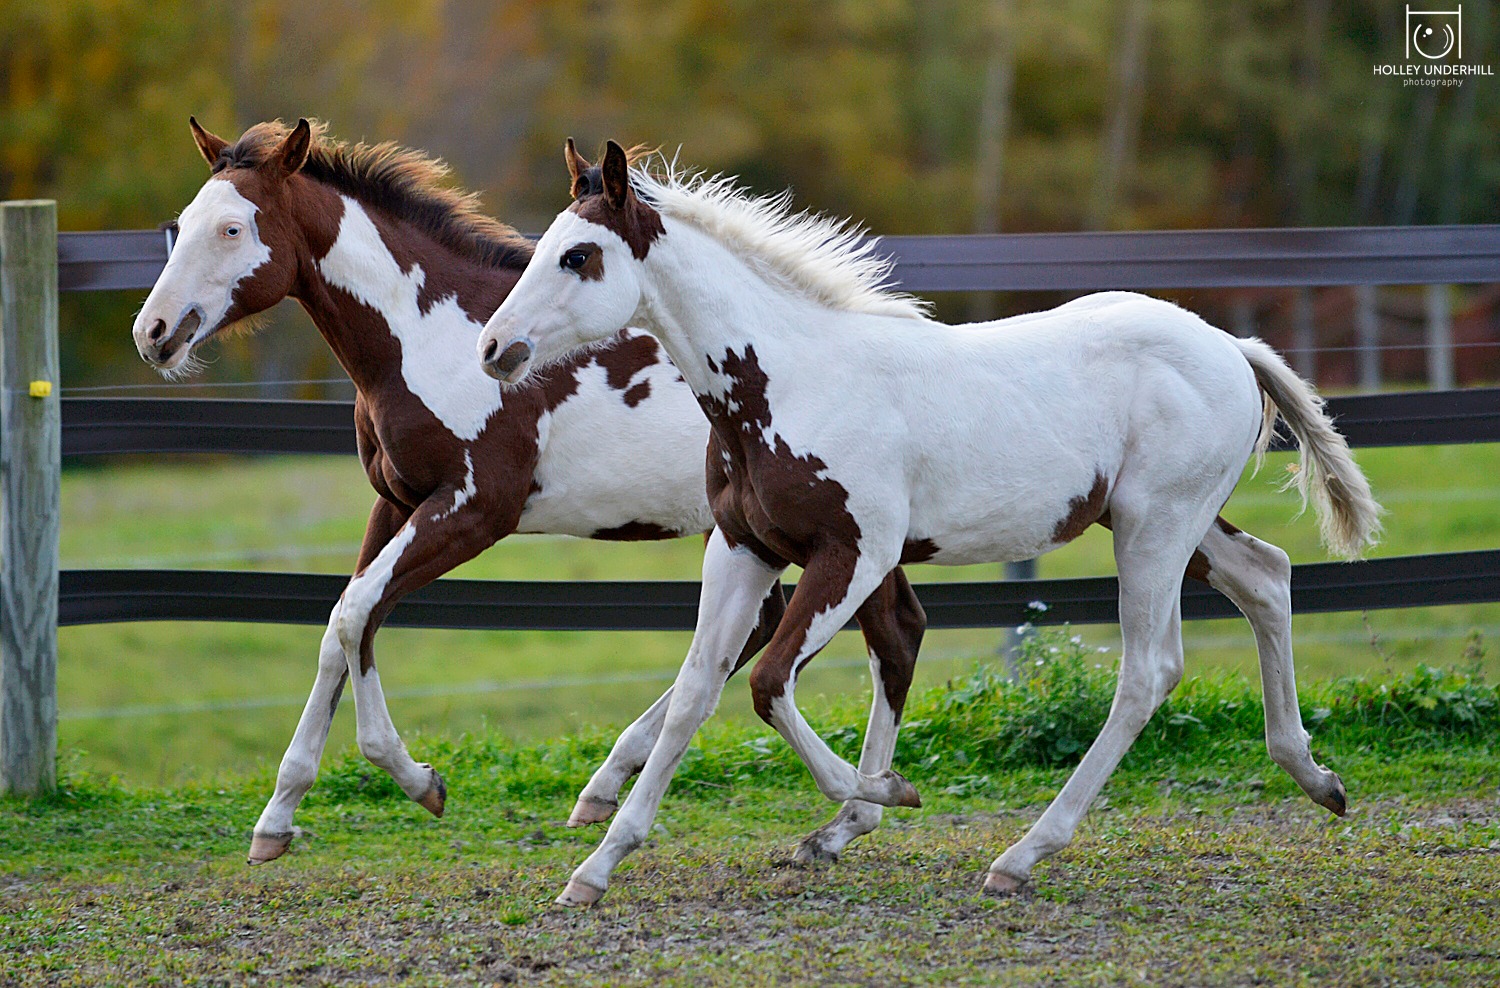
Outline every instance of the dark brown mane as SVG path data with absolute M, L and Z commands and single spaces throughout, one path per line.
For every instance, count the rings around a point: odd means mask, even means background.
M 302 173 L 372 206 L 409 221 L 444 245 L 488 266 L 523 269 L 533 254 L 533 243 L 514 229 L 482 213 L 478 195 L 441 184 L 451 170 L 443 161 L 387 141 L 373 145 L 338 141 L 325 136 L 326 124 L 313 120 L 313 144 Z M 214 174 L 227 169 L 252 168 L 262 164 L 291 131 L 278 120 L 253 125 L 234 143 L 223 150 L 213 168 Z

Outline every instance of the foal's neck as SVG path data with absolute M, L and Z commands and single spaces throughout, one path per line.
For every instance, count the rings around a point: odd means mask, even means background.
M 520 276 L 520 268 L 494 267 L 447 245 L 410 220 L 364 204 L 319 183 L 317 192 L 325 211 L 339 217 L 333 224 L 311 220 L 303 223 L 311 254 L 300 267 L 298 285 L 291 294 L 302 304 L 361 394 L 370 399 L 402 379 L 403 347 L 411 348 L 418 339 L 427 344 L 422 360 L 452 362 L 455 387 L 472 375 L 462 373 L 467 365 L 478 366 L 471 346 L 452 346 L 456 339 L 475 337 Z M 446 347 L 453 352 L 433 353 L 435 347 Z
M 680 221 L 650 247 L 641 310 L 642 321 L 655 334 L 692 389 L 700 396 L 718 397 L 725 389 L 719 366 L 726 353 L 741 355 L 751 346 L 760 352 L 779 347 L 785 334 L 794 333 L 805 343 L 830 329 L 838 315 L 767 278 L 714 238 Z

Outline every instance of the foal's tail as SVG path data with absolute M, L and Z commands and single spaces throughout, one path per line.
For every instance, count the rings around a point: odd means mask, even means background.
M 1324 411 L 1324 399 L 1305 381 L 1295 373 L 1275 351 L 1258 339 L 1234 339 L 1266 397 L 1263 423 L 1255 448 L 1258 468 L 1274 435 L 1278 412 L 1300 444 L 1301 466 L 1285 486 L 1297 486 L 1305 509 L 1310 497 L 1319 523 L 1322 541 L 1334 555 L 1355 559 L 1378 540 L 1382 508 L 1374 499 L 1365 476 L 1351 456 L 1346 441 Z

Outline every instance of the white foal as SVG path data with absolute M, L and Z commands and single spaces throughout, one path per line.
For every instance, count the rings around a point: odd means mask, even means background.
M 1252 452 L 1266 449 L 1278 411 L 1302 444 L 1300 487 L 1315 503 L 1326 543 L 1339 554 L 1354 556 L 1375 537 L 1380 507 L 1312 390 L 1260 341 L 1235 339 L 1173 305 L 1131 293 L 1088 296 L 1046 313 L 958 328 L 931 322 L 916 301 L 881 288 L 887 268 L 840 223 L 790 214 L 785 199 L 753 200 L 721 181 L 634 170 L 612 142 L 600 167 L 581 171 L 568 155 L 579 199 L 543 235 L 534 258 L 479 339 L 480 359 L 494 376 L 511 382 L 631 323 L 657 336 L 708 414 L 720 455 L 709 462 L 709 495 L 719 532 L 708 548 L 697 634 L 641 777 L 601 845 L 577 870 L 559 902 L 582 905 L 599 899 L 618 861 L 641 843 L 689 738 L 712 709 L 730 663 L 768 587 L 789 562 L 806 569 L 784 617 L 751 678 L 757 711 L 797 750 L 824 795 L 880 805 L 917 805 L 913 788 L 892 771 L 861 771 L 837 756 L 808 725 L 792 699 L 797 673 L 900 561 L 968 563 L 1029 558 L 1066 543 L 1096 521 L 1114 530 L 1124 648 L 1114 706 L 1098 738 L 1038 824 L 991 866 L 985 889 L 1002 893 L 1024 884 L 1036 862 L 1067 845 L 1090 802 L 1182 673 L 1180 588 L 1185 570 L 1206 578 L 1239 605 L 1253 624 L 1261 657 L 1270 752 L 1315 802 L 1342 814 L 1346 799 L 1338 776 L 1313 762 L 1298 713 L 1290 647 L 1289 569 L 1285 555 L 1215 519 Z

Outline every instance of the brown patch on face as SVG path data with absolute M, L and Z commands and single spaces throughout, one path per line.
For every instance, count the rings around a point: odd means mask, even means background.
M 582 266 L 568 270 L 575 270 L 579 277 L 587 281 L 602 281 L 604 276 L 602 249 L 599 245 L 591 242 L 584 242 L 569 248 L 568 254 L 576 251 L 584 253 L 586 258 Z
M 915 539 L 907 539 L 904 544 L 900 560 L 902 564 L 925 562 L 934 557 L 941 548 L 929 538 Z
M 1097 474 L 1093 485 L 1087 494 L 1074 497 L 1069 503 L 1068 514 L 1058 522 L 1053 531 L 1052 540 L 1059 544 L 1069 542 L 1077 538 L 1091 525 L 1100 519 L 1104 514 L 1108 492 L 1108 479 L 1102 474 Z
M 660 214 L 637 196 L 633 189 L 629 189 L 623 205 L 618 208 L 610 205 L 602 190 L 602 182 L 597 173 L 601 170 L 596 166 L 580 176 L 578 182 L 585 194 L 567 208 L 581 218 L 609 229 L 623 239 L 637 260 L 644 260 L 655 240 L 665 233 Z
M 609 541 L 656 541 L 677 538 L 684 533 L 669 530 L 652 522 L 631 521 L 619 526 L 596 531 L 589 536 L 593 539 Z

